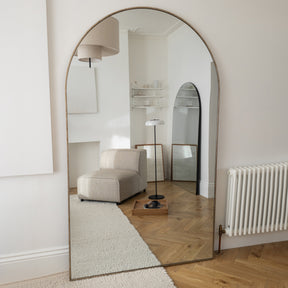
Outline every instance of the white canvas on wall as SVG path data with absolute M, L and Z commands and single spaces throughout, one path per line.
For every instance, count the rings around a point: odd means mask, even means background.
M 0 76 L 1 82 L 0 91 L 0 176 L 8 176 L 42 174 L 53 173 L 52 144 L 49 77 L 46 8 L 46 0 L 2 0 L 0 14 L 0 33 L 1 37 L 0 54 L 2 55 L 0 69 Z
M 69 71 L 67 83 L 67 108 L 69 114 L 77 114 L 96 113 L 97 111 L 96 83 L 96 73 L 95 68 L 89 68 L 87 63 L 87 67 L 83 66 L 71 66 Z

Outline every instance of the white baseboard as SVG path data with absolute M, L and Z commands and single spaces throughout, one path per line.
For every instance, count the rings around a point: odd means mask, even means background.
M 26 280 L 28 279 L 37 278 L 70 270 L 69 269 L 69 249 L 67 245 L 63 247 L 58 247 L 51 249 L 47 249 L 28 251 L 24 253 L 10 254 L 0 256 L 0 285 L 2 284 Z
M 250 235 L 230 237 L 224 234 L 223 233 L 222 240 L 222 250 L 231 249 L 241 247 L 251 246 L 268 243 L 287 241 L 288 237 L 288 231 L 279 231 L 277 232 L 270 232 Z M 217 233 L 215 236 L 214 249 L 217 250 L 218 248 L 219 243 L 218 242 L 219 238 Z M 218 227 L 216 224 L 215 231 L 217 231 Z
M 209 183 L 205 181 L 201 181 L 200 184 L 200 195 L 206 198 L 214 198 L 215 188 L 215 183 Z

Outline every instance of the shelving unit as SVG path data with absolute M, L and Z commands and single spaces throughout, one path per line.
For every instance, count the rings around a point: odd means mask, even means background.
M 182 108 L 195 109 L 199 109 L 199 100 L 197 92 L 198 91 L 194 88 L 182 88 L 179 95 L 177 95 L 174 108 Z
M 177 106 L 174 106 L 174 108 L 182 108 L 195 109 L 199 109 L 199 106 L 195 106 L 183 105 L 179 106 L 181 105 Z
M 150 107 L 161 108 L 165 107 L 166 106 L 167 98 L 165 94 L 165 89 L 163 88 L 138 88 L 132 87 L 131 90 L 131 108 L 141 109 L 145 109 Z

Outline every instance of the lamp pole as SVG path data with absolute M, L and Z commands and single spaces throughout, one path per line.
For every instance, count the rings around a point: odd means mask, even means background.
M 155 195 L 151 195 L 150 194 L 149 199 L 157 200 L 166 198 L 162 195 L 158 195 L 157 190 L 157 161 L 156 144 L 156 125 L 159 125 L 159 122 L 158 124 L 156 120 L 153 126 L 154 126 L 154 150 L 155 166 Z
M 156 197 L 158 196 L 157 193 L 157 162 L 156 155 L 157 157 L 156 152 L 156 124 L 154 127 L 154 153 L 155 157 L 154 155 L 155 159 L 155 193 Z

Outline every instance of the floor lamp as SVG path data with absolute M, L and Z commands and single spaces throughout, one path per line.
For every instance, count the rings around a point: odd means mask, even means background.
M 149 199 L 157 200 L 165 198 L 163 195 L 158 195 L 157 190 L 157 167 L 156 142 L 156 126 L 165 124 L 164 123 L 164 121 L 159 119 L 152 119 L 150 120 L 145 122 L 145 126 L 154 126 L 154 145 L 155 169 L 155 195 L 151 195 L 150 194 Z M 160 203 L 157 201 L 159 206 Z

